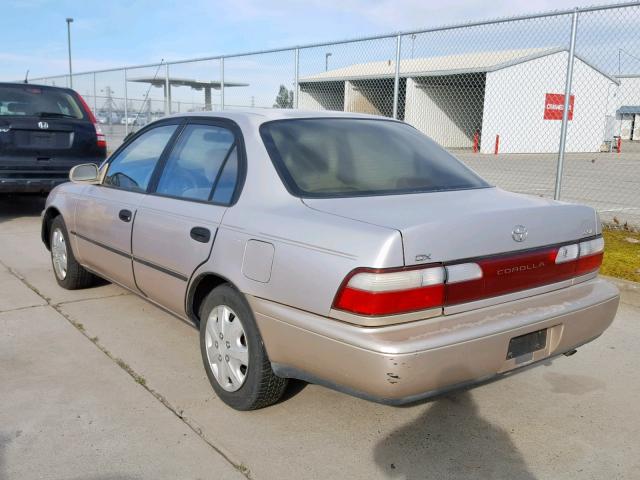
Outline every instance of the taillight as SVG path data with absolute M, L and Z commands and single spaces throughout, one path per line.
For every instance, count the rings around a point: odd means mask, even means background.
M 107 147 L 106 138 L 99 125 L 99 124 L 95 123 L 94 125 L 96 133 L 97 142 L 97 146 L 100 148 L 105 148 Z
M 579 243 L 579 256 L 576 268 L 576 275 L 582 275 L 596 271 L 599 269 L 602 263 L 604 252 L 604 239 L 601 237 Z
M 375 316 L 396 314 L 429 309 L 442 306 L 444 297 L 444 270 L 442 266 L 430 267 L 421 266 L 417 268 L 396 269 L 388 270 L 358 269 L 352 272 L 344 281 L 334 301 L 334 308 L 362 315 Z
M 573 244 L 539 249 L 525 252 L 478 259 L 476 261 L 442 266 L 431 265 L 388 270 L 356 269 L 346 278 L 336 296 L 333 307 L 342 310 L 361 315 L 373 316 L 399 314 L 479 300 L 562 281 L 597 271 L 602 263 L 604 244 L 602 237 Z
M 95 116 L 86 102 L 83 97 L 76 92 L 76 94 L 89 120 L 94 126 L 96 134 L 97 144 L 98 148 L 107 148 L 106 138 L 99 125 L 97 120 Z

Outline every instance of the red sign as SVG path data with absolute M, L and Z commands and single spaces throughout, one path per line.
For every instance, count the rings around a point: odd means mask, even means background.
M 564 94 L 557 94 L 548 93 L 545 95 L 545 99 L 544 120 L 562 120 L 565 96 Z M 573 119 L 574 104 L 574 95 L 570 95 L 569 105 L 568 121 Z

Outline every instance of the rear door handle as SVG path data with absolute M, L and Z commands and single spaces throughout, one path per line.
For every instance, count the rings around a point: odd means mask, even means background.
M 130 210 L 124 209 L 119 211 L 119 219 L 125 222 L 130 222 L 132 218 L 132 213 Z
M 202 227 L 193 227 L 190 232 L 191 238 L 199 242 L 208 243 L 211 237 L 211 233 L 209 229 Z

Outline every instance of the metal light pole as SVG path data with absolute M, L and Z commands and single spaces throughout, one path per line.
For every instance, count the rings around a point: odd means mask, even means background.
M 71 47 L 70 24 L 73 22 L 73 18 L 68 17 L 67 19 L 66 17 L 68 40 L 68 51 L 69 73 L 69 80 L 70 88 L 73 88 L 72 79 L 72 69 L 71 48 Z
M 328 69 L 328 60 L 331 55 L 332 57 L 332 53 L 330 52 L 326 52 L 325 55 L 325 71 L 329 70 Z

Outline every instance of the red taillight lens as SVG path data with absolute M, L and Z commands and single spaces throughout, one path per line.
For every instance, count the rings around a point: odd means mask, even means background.
M 582 275 L 596 271 L 599 269 L 602 263 L 604 252 L 604 240 L 602 236 L 588 241 L 581 242 L 579 245 L 579 256 L 576 267 L 576 275 Z
M 102 131 L 100 126 L 96 123 L 94 126 L 96 131 L 97 145 L 100 148 L 105 148 L 106 150 L 107 145 L 106 138 Z
M 374 316 L 398 314 L 463 303 L 506 294 L 566 280 L 599 270 L 603 258 L 604 240 L 599 237 L 594 239 L 574 244 L 546 248 L 525 252 L 481 259 L 471 262 L 441 266 L 422 266 L 410 268 L 387 270 L 357 269 L 348 276 L 336 296 L 333 307 L 360 315 Z
M 76 93 L 77 96 L 89 120 L 94 126 L 96 132 L 97 144 L 99 148 L 107 148 L 106 138 L 101 129 L 94 114 L 82 96 Z
M 421 266 L 417 268 L 386 270 L 360 269 L 356 270 L 349 275 L 338 292 L 334 301 L 334 308 L 362 315 L 375 316 L 397 314 L 428 309 L 442 306 L 444 297 L 444 270 L 442 266 L 430 267 Z
M 452 283 L 447 280 L 445 305 L 452 305 L 501 295 L 563 281 L 598 270 L 601 264 L 604 241 L 599 237 L 594 239 L 575 244 L 536 250 L 519 254 L 512 254 L 491 258 L 481 259 L 477 261 L 482 273 L 481 277 L 466 282 Z M 448 271 L 456 265 L 446 267 Z

